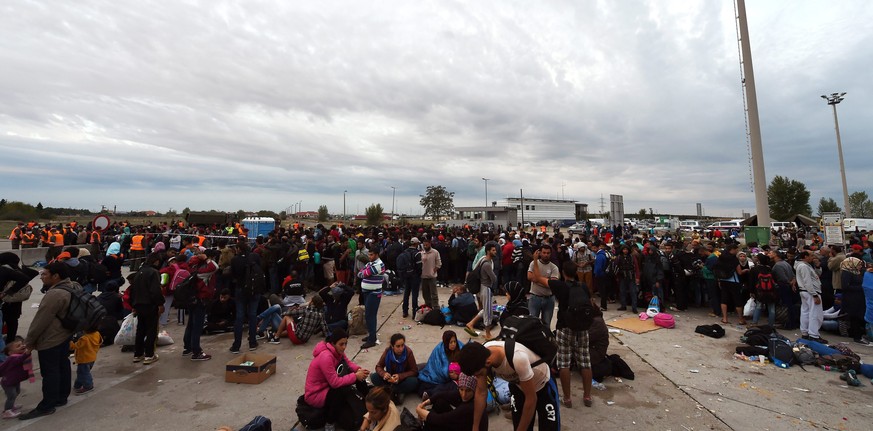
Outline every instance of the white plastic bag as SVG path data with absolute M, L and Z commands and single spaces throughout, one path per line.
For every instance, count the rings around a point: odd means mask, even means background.
M 156 342 L 157 346 L 164 346 L 174 344 L 174 341 L 166 330 L 162 330 L 164 331 L 160 331 L 157 337 L 157 341 Z
M 114 344 L 123 346 L 126 345 L 135 345 L 135 338 L 137 323 L 137 318 L 131 313 L 126 316 L 122 322 L 119 330 L 114 339 Z
M 754 298 L 749 298 L 749 299 L 746 303 L 743 310 L 743 316 L 745 317 L 749 317 L 753 315 L 754 311 L 757 307 L 757 304 Z

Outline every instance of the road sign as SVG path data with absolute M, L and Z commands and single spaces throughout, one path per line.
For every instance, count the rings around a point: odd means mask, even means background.
M 828 245 L 838 245 L 842 246 L 845 244 L 843 224 L 843 213 L 837 212 L 831 212 L 827 213 L 822 213 L 822 221 L 825 237 L 825 243 Z
M 105 230 L 110 226 L 111 222 L 108 216 L 104 215 L 98 215 L 93 219 L 92 226 L 96 229 L 101 230 Z

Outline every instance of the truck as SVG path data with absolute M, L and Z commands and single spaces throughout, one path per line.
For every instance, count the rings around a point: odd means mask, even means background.
M 185 215 L 186 224 L 189 226 L 209 226 L 214 225 L 223 226 L 234 221 L 236 214 L 221 212 L 190 212 Z
M 873 231 L 873 219 L 861 218 L 845 218 L 843 221 L 843 227 L 845 232 L 855 232 L 857 227 L 857 231 Z

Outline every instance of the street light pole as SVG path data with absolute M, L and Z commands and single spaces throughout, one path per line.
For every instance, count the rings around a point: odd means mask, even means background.
M 832 106 L 833 110 L 836 136 L 839 159 L 844 201 L 844 211 L 846 215 L 846 218 L 851 218 L 851 210 L 849 206 L 849 198 L 844 163 L 843 153 L 841 145 L 841 140 L 836 105 L 843 101 L 846 94 L 847 93 L 843 92 L 841 93 L 833 93 L 829 95 L 822 95 L 821 97 L 827 101 L 827 104 Z
M 347 190 L 344 190 L 343 195 L 343 213 L 342 220 L 345 220 L 346 214 L 346 196 Z
M 489 206 L 488 205 L 488 181 L 491 180 L 483 177 L 482 179 L 485 183 L 485 207 Z
M 395 186 L 391 186 L 392 190 L 392 212 L 391 210 L 392 219 L 393 219 L 395 208 L 395 204 L 396 188 Z

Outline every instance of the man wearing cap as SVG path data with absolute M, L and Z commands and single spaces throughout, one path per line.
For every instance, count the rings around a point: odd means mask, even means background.
M 442 264 L 440 256 L 438 252 L 431 248 L 431 242 L 430 238 L 425 237 L 423 244 L 423 249 L 420 254 L 421 256 L 421 293 L 425 304 L 432 308 L 439 308 L 439 300 L 436 285 L 436 278 L 439 270 Z

